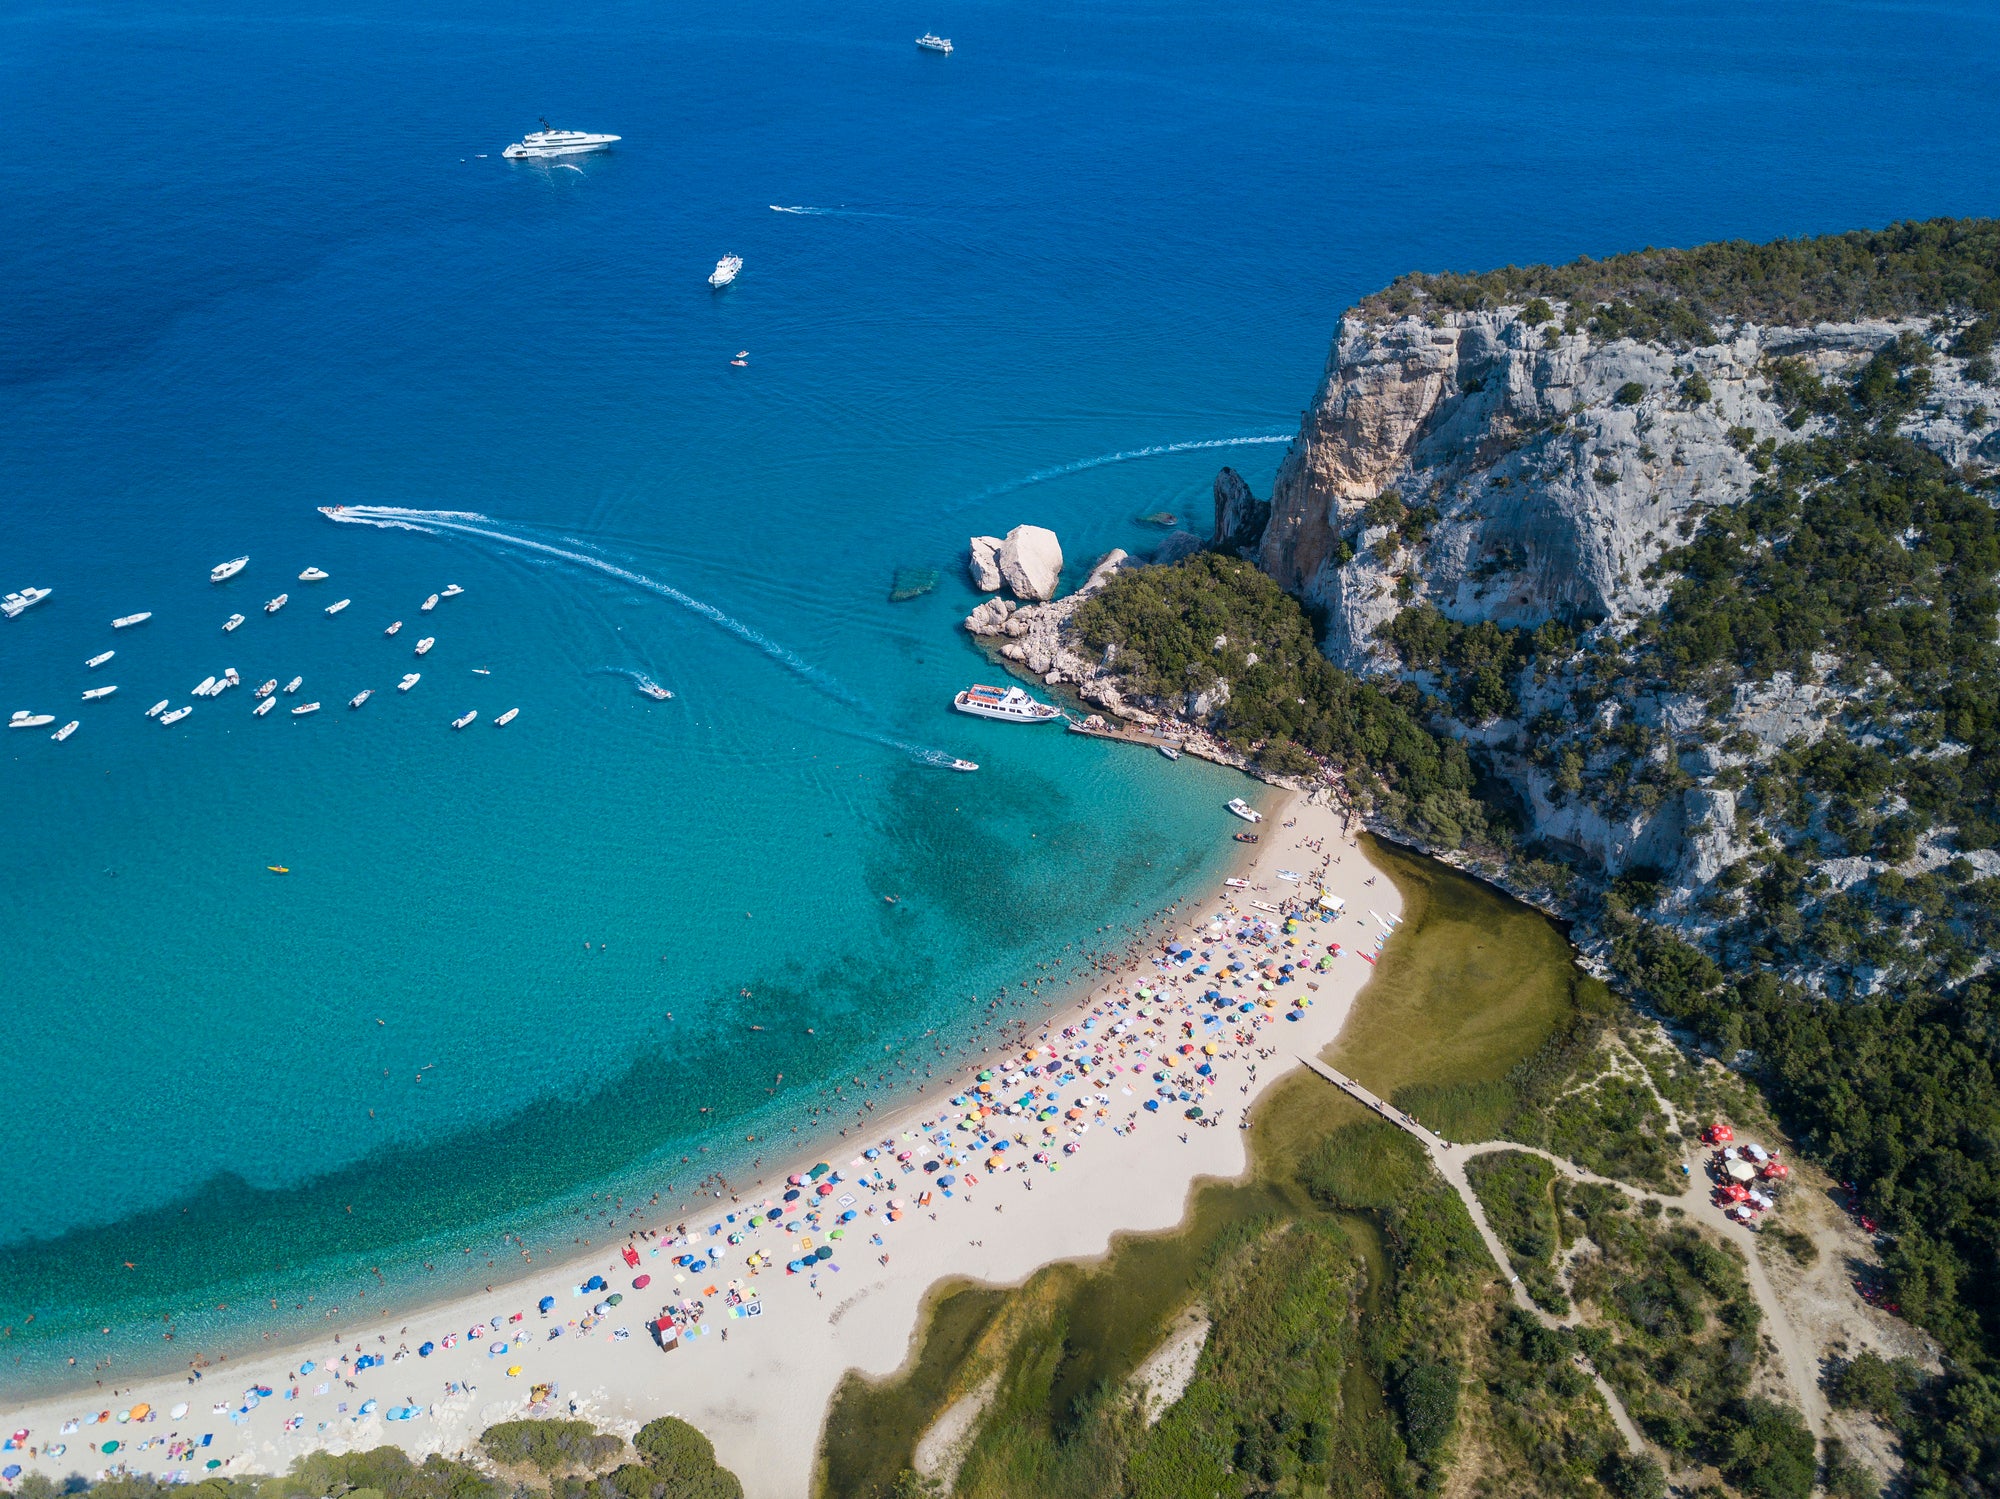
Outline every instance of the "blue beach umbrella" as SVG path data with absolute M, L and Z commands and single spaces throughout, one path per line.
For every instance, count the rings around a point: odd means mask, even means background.
M 434 1343 L 427 1341 L 420 1345 L 418 1352 L 420 1357 L 429 1357 L 434 1350 Z
M 545 1315 L 555 1306 L 555 1297 L 546 1295 L 538 1302 L 538 1310 Z

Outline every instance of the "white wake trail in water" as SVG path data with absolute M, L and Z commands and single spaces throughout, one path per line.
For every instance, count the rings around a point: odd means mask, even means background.
M 341 523 L 476 537 L 501 545 L 537 552 L 595 570 L 660 595 L 705 618 L 771 658 L 827 696 L 857 712 L 875 717 L 875 710 L 839 680 L 766 635 L 715 606 L 662 581 L 582 551 L 573 550 L 497 529 L 489 517 L 474 512 L 428 511 L 389 506 L 351 505 L 322 510 L 331 519 Z M 940 751 L 908 743 L 879 732 L 870 732 L 875 741 L 935 765 L 948 766 L 955 758 Z
M 1228 438 L 1205 439 L 1158 445 L 1106 454 L 1044 469 L 990 488 L 960 502 L 960 508 L 1066 476 L 1109 465 L 1183 452 L 1257 445 L 1288 444 L 1294 440 L 1293 434 L 1265 434 Z

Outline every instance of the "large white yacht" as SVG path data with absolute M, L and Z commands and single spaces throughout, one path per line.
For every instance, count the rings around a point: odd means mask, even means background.
M 0 599 L 0 612 L 8 618 L 16 617 L 30 607 L 48 597 L 53 589 L 29 587 L 17 593 L 9 592 Z
M 27 710 L 17 710 L 10 719 L 9 728 L 34 728 L 43 726 L 54 721 L 54 714 L 37 714 Z
M 621 139 L 619 135 L 552 129 L 544 117 L 540 122 L 544 129 L 526 135 L 522 141 L 508 145 L 502 153 L 504 158 L 513 160 L 549 158 L 604 150 Z
M 916 39 L 916 44 L 919 48 L 949 55 L 954 50 L 951 41 L 936 34 L 927 32 Z
M 963 713 L 1010 722 L 1035 723 L 1050 721 L 1061 716 L 1061 709 L 1032 698 L 1025 690 L 1017 686 L 1009 686 L 1004 689 L 976 683 L 953 698 L 953 707 Z
M 729 254 L 721 258 L 707 281 L 712 288 L 720 289 L 730 284 L 742 269 L 743 261 L 740 256 Z
M 245 567 L 249 559 L 247 555 L 214 566 L 211 570 L 211 581 L 218 584 L 240 573 Z

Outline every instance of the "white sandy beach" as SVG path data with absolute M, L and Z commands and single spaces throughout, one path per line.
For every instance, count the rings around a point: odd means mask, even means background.
M 850 1135 L 790 1168 L 801 1175 L 822 1161 L 832 1175 L 800 1184 L 800 1197 L 725 1199 L 630 1240 L 636 1267 L 613 1244 L 479 1294 L 277 1352 L 213 1364 L 198 1382 L 176 1375 L 38 1402 L 7 1413 L 4 1430 L 28 1434 L 7 1460 L 55 1478 L 123 1471 L 186 1478 L 283 1469 L 304 1452 L 399 1445 L 413 1454 L 473 1452 L 484 1428 L 528 1413 L 536 1386 L 554 1387 L 538 1411 L 578 1415 L 627 1434 L 657 1415 L 676 1414 L 704 1430 L 752 1499 L 798 1499 L 808 1493 L 818 1436 L 832 1393 L 848 1369 L 886 1376 L 908 1357 L 925 1292 L 947 1276 L 1013 1284 L 1051 1261 L 1102 1254 L 1115 1234 L 1175 1226 L 1197 1178 L 1238 1176 L 1247 1166 L 1241 1124 L 1256 1094 L 1335 1039 L 1401 906 L 1398 892 L 1345 836 L 1335 806 L 1294 795 L 1265 820 L 1246 888 L 1209 892 L 1178 933 L 1015 1046 L 956 1073 L 946 1094 L 879 1121 L 879 1135 Z M 1338 917 L 1302 920 L 1288 942 L 1277 908 L 1307 905 L 1321 890 L 1346 902 Z M 992 1070 L 991 1114 L 969 1123 L 981 1069 Z M 677 1345 L 663 1351 L 650 1324 L 671 1307 Z M 1219 1022 L 1197 998 L 1218 985 L 1231 1005 Z M 1274 985 L 1254 971 L 1268 961 L 1295 971 Z M 787 1271 L 823 1246 L 833 1251 L 812 1270 Z M 1248 925 L 1267 920 L 1268 941 L 1245 935 Z

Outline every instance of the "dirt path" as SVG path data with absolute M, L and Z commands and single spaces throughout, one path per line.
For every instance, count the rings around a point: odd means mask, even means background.
M 1313 1058 L 1301 1058 L 1310 1069 L 1422 1143 L 1438 1172 L 1456 1189 L 1495 1262 L 1508 1277 L 1515 1302 L 1551 1329 L 1573 1324 L 1575 1317 L 1560 1320 L 1535 1305 L 1512 1271 L 1505 1247 L 1491 1228 L 1465 1170 L 1469 1161 L 1485 1154 L 1514 1151 L 1539 1157 L 1571 1180 L 1616 1189 L 1635 1201 L 1651 1200 L 1680 1209 L 1691 1221 L 1707 1224 L 1742 1250 L 1748 1285 L 1763 1314 L 1763 1327 L 1778 1351 L 1787 1381 L 1816 1440 L 1825 1434 L 1826 1408 L 1816 1375 L 1818 1358 L 1791 1327 L 1757 1252 L 1755 1236 L 1748 1228 L 1714 1213 L 1701 1178 L 1690 1173 L 1686 1189 L 1678 1196 L 1654 1192 L 1593 1173 L 1541 1148 L 1504 1140 L 1454 1145 L 1379 1098 L 1357 1082 Z M 1620 1400 L 1593 1367 L 1579 1355 L 1579 1366 L 1588 1368 L 1632 1450 L 1643 1450 L 1643 1441 Z

